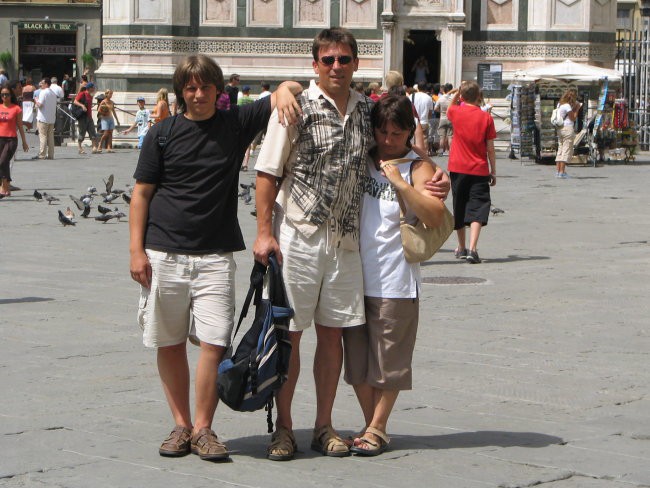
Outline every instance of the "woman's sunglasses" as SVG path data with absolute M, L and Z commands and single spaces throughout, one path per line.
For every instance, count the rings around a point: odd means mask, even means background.
M 333 66 L 336 61 L 338 61 L 340 65 L 345 65 L 349 64 L 352 60 L 352 56 L 343 55 L 345 56 L 324 56 L 320 58 L 321 63 L 327 66 Z
M 9 93 L 0 93 L 0 96 L 3 97 L 9 97 L 12 95 Z

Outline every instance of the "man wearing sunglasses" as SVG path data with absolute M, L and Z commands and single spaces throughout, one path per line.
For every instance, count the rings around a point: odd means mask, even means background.
M 256 195 L 258 233 L 254 248 L 255 259 L 265 264 L 271 251 L 283 262 L 283 275 L 289 299 L 295 313 L 290 324 L 292 351 L 288 378 L 276 398 L 278 417 L 267 455 L 270 460 L 291 460 L 297 448 L 292 429 L 291 404 L 300 368 L 299 344 L 302 332 L 315 322 L 317 341 L 314 362 L 317 411 L 311 447 L 326 456 L 342 457 L 350 454 L 349 448 L 332 427 L 332 410 L 343 360 L 342 333 L 344 328 L 362 325 L 365 321 L 361 262 L 359 254 L 359 227 L 361 192 L 361 178 L 365 173 L 365 159 L 373 137 L 370 119 L 372 100 L 350 89 L 353 74 L 358 69 L 357 44 L 353 35 L 345 29 L 334 28 L 321 31 L 314 40 L 312 48 L 314 74 L 318 75 L 318 84 L 313 83 L 298 98 L 303 114 L 297 126 L 284 128 L 271 121 L 255 167 L 257 172 Z

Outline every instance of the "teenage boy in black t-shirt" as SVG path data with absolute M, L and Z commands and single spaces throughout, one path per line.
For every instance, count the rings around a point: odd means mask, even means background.
M 159 146 L 159 136 L 168 134 L 168 123 L 156 124 L 145 137 L 134 177 L 136 181 L 130 206 L 130 269 L 132 278 L 142 285 L 138 319 L 144 332 L 143 343 L 148 347 L 156 347 L 159 373 L 176 426 L 158 450 L 162 456 L 182 456 L 192 452 L 207 460 L 227 459 L 228 450 L 211 429 L 217 402 L 216 382 L 218 365 L 229 343 L 233 324 L 235 264 L 232 253 L 245 248 L 237 217 L 237 191 L 239 170 L 246 149 L 256 134 L 267 125 L 272 110 L 277 106 L 291 120 L 295 118 L 297 105 L 294 96 L 303 90 L 297 82 L 284 82 L 273 95 L 255 103 L 225 111 L 215 110 L 216 97 L 224 90 L 223 73 L 210 57 L 199 55 L 189 57 L 179 63 L 172 78 L 180 113 L 174 121 L 164 149 Z M 196 397 L 195 418 L 193 423 L 189 404 L 190 378 L 186 349 L 187 338 L 200 343 L 200 353 L 196 373 Z

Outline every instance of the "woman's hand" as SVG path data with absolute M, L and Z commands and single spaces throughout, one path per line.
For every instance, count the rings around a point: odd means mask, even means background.
M 22 144 L 24 152 L 28 152 L 29 150 L 29 146 L 27 142 L 25 141 L 23 141 L 23 144 Z
M 398 191 L 401 191 L 409 185 L 403 178 L 397 166 L 392 164 L 385 164 L 380 160 L 380 168 L 383 174 Z

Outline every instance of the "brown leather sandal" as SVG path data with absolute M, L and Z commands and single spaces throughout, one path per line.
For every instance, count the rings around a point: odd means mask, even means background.
M 168 437 L 164 440 L 159 449 L 159 455 L 167 457 L 181 457 L 190 454 L 190 443 L 192 435 L 191 430 L 181 426 L 176 426 L 171 432 Z
M 297 450 L 297 446 L 293 432 L 287 428 L 278 426 L 275 432 L 272 434 L 271 441 L 267 449 L 267 459 L 275 461 L 287 461 L 293 459 Z
M 343 440 L 335 431 L 331 425 L 327 425 L 322 427 L 314 429 L 311 447 L 314 450 L 326 456 L 333 457 L 345 457 L 350 455 L 350 449 Z
M 219 441 L 216 434 L 209 428 L 205 427 L 192 435 L 191 444 L 191 452 L 198 455 L 203 460 L 215 461 L 220 460 L 224 460 L 229 458 L 229 454 L 225 444 Z

